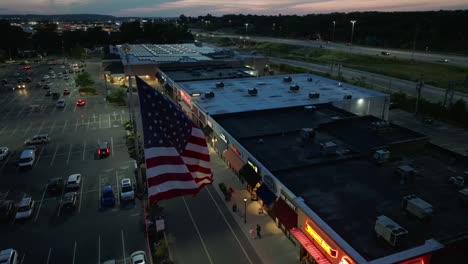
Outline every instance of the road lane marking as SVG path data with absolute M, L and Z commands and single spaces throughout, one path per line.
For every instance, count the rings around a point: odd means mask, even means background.
M 40 134 L 42 134 L 40 132 L 43 128 L 45 121 L 43 121 L 42 120 L 41 125 L 39 128 L 37 133 Z
M 59 147 L 59 144 L 57 144 L 56 148 L 51 161 L 50 166 L 53 166 L 54 161 Z
M 196 224 L 191 212 L 184 197 L 182 197 L 182 199 L 189 214 L 191 220 L 194 226 L 199 237 L 206 254 L 208 258 L 209 262 L 209 263 L 213 264 L 213 262 L 208 251 L 204 241 L 203 237 L 202 237 L 197 225 Z
M 125 250 L 125 246 L 124 237 L 123 231 L 121 228 L 121 236 L 122 242 L 123 258 L 125 262 L 126 260 Z
M 69 120 L 65 120 L 65 123 L 62 129 L 62 134 L 64 134 L 65 129 L 67 125 L 67 121 Z
M 46 264 L 49 264 L 51 252 L 52 250 L 52 248 L 49 249 L 49 250 L 47 259 Z
M 230 229 L 232 234 L 236 240 L 248 261 L 249 261 L 249 263 L 253 264 L 253 262 L 250 258 L 242 244 L 234 231 L 231 225 L 228 221 L 218 204 L 211 193 L 208 188 L 205 188 L 208 193 L 216 206 L 219 212 L 223 218 L 226 224 L 229 228 Z
M 53 130 L 54 129 L 56 124 L 56 120 L 55 119 L 50 129 L 49 130 L 49 134 L 51 134 Z
M 76 263 L 75 262 L 76 252 L 77 245 L 77 242 L 75 240 L 73 255 L 73 260 L 72 264 Z
M 82 177 L 82 179 L 80 189 L 80 199 L 79 204 L 78 213 L 80 213 L 82 200 L 83 192 L 84 181 L 84 177 Z
M 38 156 L 36 161 L 35 162 L 33 166 L 35 168 L 39 162 L 40 159 L 43 152 L 45 148 L 45 146 L 43 146 L 42 145 L 41 150 Z
M 114 148 L 113 141 L 113 137 L 111 137 L 111 155 L 113 158 L 114 154 Z
M 34 219 L 34 222 L 36 222 L 40 211 L 41 209 L 42 204 L 46 193 L 47 187 L 47 185 L 45 185 L 45 186 L 41 200 L 37 211 L 36 215 Z
M 82 160 L 84 161 L 85 160 L 86 146 L 86 141 L 85 139 L 83 147 L 83 151 Z
M 70 144 L 70 146 L 67 159 L 66 163 L 68 166 L 70 158 L 71 154 L 72 146 L 74 144 Z
M 101 264 L 101 259 L 100 261 L 101 257 L 101 251 L 100 253 L 101 247 L 101 243 L 100 234 L 98 237 L 98 262 L 96 263 Z
M 30 129 L 32 125 L 32 122 L 30 122 L 29 125 L 25 131 L 23 136 L 26 136 Z

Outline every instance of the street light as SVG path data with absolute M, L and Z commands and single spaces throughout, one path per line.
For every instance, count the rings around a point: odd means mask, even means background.
M 244 200 L 244 223 L 246 224 L 247 223 L 246 219 L 247 217 L 246 212 L 246 208 L 247 198 L 242 199 Z
M 135 158 L 137 166 L 137 178 L 138 188 L 140 192 L 143 192 L 143 186 L 141 170 L 140 165 L 141 162 L 140 157 L 139 140 L 138 138 L 136 122 L 134 113 L 133 90 L 131 79 L 131 74 L 129 71 L 128 75 L 129 91 L 128 90 L 129 112 L 130 122 L 132 126 L 132 130 L 134 137 Z M 129 54 L 131 49 L 131 45 L 127 44 L 122 45 L 122 49 L 124 50 L 128 69 L 131 69 L 129 58 Z
M 335 21 L 332 21 L 333 25 L 332 38 L 332 42 L 334 42 L 334 41 L 335 37 L 334 39 L 335 31 L 335 23 L 336 25 Z
M 352 25 L 351 39 L 350 43 L 352 44 L 354 31 L 354 25 L 356 22 L 356 20 L 351 20 L 350 22 Z
M 247 36 L 247 32 L 249 24 L 249 23 L 245 23 L 244 25 L 245 25 L 246 30 L 246 34 Z

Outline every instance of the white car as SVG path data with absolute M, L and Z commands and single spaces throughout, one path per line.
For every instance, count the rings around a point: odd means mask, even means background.
M 143 251 L 136 251 L 130 255 L 131 263 L 132 264 L 145 264 L 147 263 L 146 256 L 145 252 Z
M 123 201 L 134 201 L 135 199 L 135 194 L 133 186 L 131 181 L 129 178 L 125 178 L 121 180 L 121 186 L 120 199 Z
M 0 160 L 4 160 L 8 155 L 9 154 L 9 150 L 8 147 L 0 147 Z
M 49 138 L 48 134 L 43 134 L 39 135 L 36 135 L 28 139 L 24 142 L 25 145 L 42 144 L 50 142 L 50 136 Z
M 49 75 L 45 75 L 44 74 L 43 79 L 46 80 L 50 79 L 50 76 Z
M 35 202 L 31 197 L 24 197 L 20 202 L 17 207 L 18 207 L 16 214 L 15 219 L 23 219 L 31 217 L 34 210 Z
M 82 176 L 81 174 L 73 174 L 69 176 L 66 185 L 66 189 L 69 190 L 75 190 L 80 188 Z
M 50 77 L 51 79 L 55 79 L 56 77 L 56 75 L 55 74 L 51 74 Z
M 5 249 L 0 251 L 0 263 L 11 264 L 17 264 L 18 262 L 18 255 L 17 251 L 11 248 L 7 249 Z
M 56 104 L 56 107 L 59 108 L 63 108 L 67 105 L 66 104 L 64 99 L 59 99 Z
M 447 59 L 442 58 L 438 60 L 439 62 L 443 63 L 447 63 L 450 61 Z

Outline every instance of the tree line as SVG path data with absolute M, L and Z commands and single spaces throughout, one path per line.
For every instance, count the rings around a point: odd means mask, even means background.
M 255 15 L 226 15 L 219 17 L 215 17 L 209 14 L 205 16 L 191 17 L 180 15 L 179 20 L 184 23 L 188 23 L 192 27 L 209 30 L 229 30 L 239 34 L 247 34 L 277 37 L 293 38 L 331 41 L 351 43 L 352 25 L 351 21 L 355 21 L 352 44 L 364 45 L 388 48 L 417 49 L 415 50 L 450 52 L 468 53 L 468 10 L 451 11 L 405 12 L 360 12 L 346 13 L 312 14 L 302 16 L 294 15 L 279 15 L 275 16 Z

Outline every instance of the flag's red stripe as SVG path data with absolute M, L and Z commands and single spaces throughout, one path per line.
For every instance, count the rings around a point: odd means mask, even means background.
M 148 187 L 150 187 L 158 185 L 164 183 L 168 181 L 192 181 L 193 179 L 192 175 L 189 173 L 167 173 L 156 176 L 154 176 L 148 175 L 147 179 L 148 185 Z
M 181 154 L 181 156 L 197 159 L 209 162 L 210 160 L 210 156 L 208 154 L 204 154 L 199 152 L 194 151 L 185 149 Z
M 213 179 L 212 175 L 211 175 L 209 176 L 208 176 L 200 178 L 196 178 L 194 179 L 196 183 L 198 183 L 205 180 L 209 179 L 211 183 L 215 180 Z
M 197 165 L 186 165 L 188 168 L 190 172 L 199 172 L 207 174 L 211 174 L 211 169 L 209 168 L 204 167 Z
M 155 157 L 148 157 L 146 160 L 146 164 L 148 169 L 149 168 L 161 165 L 178 165 L 185 164 L 180 156 L 157 156 Z
M 195 195 L 200 191 L 200 187 L 195 189 L 175 189 L 169 190 L 165 192 L 158 193 L 149 197 L 150 203 L 155 203 L 162 200 L 165 200 L 180 196 L 187 195 Z

